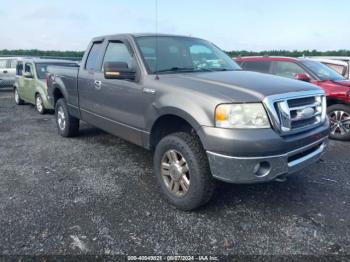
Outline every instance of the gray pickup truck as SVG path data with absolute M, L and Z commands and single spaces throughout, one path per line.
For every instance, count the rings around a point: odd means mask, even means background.
M 210 199 L 215 187 L 215 179 L 233 183 L 256 183 L 277 180 L 284 180 L 286 176 L 307 167 L 318 159 L 325 150 L 328 141 L 329 125 L 326 114 L 326 103 L 324 92 L 316 86 L 303 82 L 259 73 L 242 71 L 236 63 L 215 45 L 202 39 L 181 36 L 142 34 L 122 34 L 94 38 L 89 45 L 80 65 L 75 67 L 53 66 L 48 68 L 48 79 L 49 99 L 54 106 L 59 134 L 65 137 L 77 135 L 81 120 L 154 152 L 154 172 L 163 193 L 168 200 L 179 209 L 190 210 L 201 206 Z

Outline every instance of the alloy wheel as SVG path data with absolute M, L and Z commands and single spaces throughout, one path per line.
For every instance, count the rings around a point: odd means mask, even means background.
M 15 101 L 18 105 L 19 101 L 19 95 L 17 89 L 15 89 Z
M 41 97 L 40 96 L 39 94 L 36 98 L 36 106 L 38 111 L 41 112 L 42 112 L 44 107 L 43 106 L 43 102 Z
M 64 130 L 66 126 L 66 119 L 64 111 L 62 106 L 59 106 L 57 113 L 57 119 L 58 125 L 61 130 Z
M 349 134 L 350 132 L 350 116 L 347 112 L 339 110 L 335 111 L 333 111 L 329 113 L 329 116 L 331 128 L 331 134 L 336 136 Z
M 165 185 L 168 190 L 174 195 L 178 197 L 184 196 L 188 192 L 190 185 L 190 179 L 189 168 L 186 160 L 181 153 L 175 150 L 169 150 L 164 153 L 162 158 L 161 165 L 161 175 Z

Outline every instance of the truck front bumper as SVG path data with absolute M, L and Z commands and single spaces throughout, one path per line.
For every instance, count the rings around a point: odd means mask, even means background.
M 259 130 L 234 130 L 205 127 L 198 131 L 207 154 L 212 175 L 217 179 L 232 183 L 257 183 L 269 181 L 292 174 L 308 166 L 319 159 L 326 150 L 328 143 L 329 124 L 327 120 L 323 125 L 315 129 L 288 137 L 281 137 L 271 129 Z
M 257 157 L 237 157 L 229 156 L 207 151 L 209 161 L 212 174 L 216 178 L 227 182 L 236 183 L 256 183 L 269 181 L 292 174 L 308 166 L 319 159 L 327 147 L 328 143 L 328 136 L 316 142 L 285 154 L 271 156 Z

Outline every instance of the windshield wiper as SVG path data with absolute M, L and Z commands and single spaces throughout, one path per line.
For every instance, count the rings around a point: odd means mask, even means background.
M 164 69 L 156 71 L 154 72 L 156 73 L 171 72 L 191 72 L 195 70 L 195 68 L 191 67 L 171 67 L 173 68 Z
M 236 69 L 220 68 L 198 68 L 197 72 L 198 71 L 207 71 L 211 72 L 224 71 L 239 71 L 243 69 Z
M 221 68 L 216 68 L 211 70 L 216 71 L 240 71 L 243 69 L 235 69 Z

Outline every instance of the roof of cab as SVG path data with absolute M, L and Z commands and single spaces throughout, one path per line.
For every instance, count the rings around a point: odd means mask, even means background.
M 236 57 L 235 59 L 238 61 L 294 61 L 292 62 L 303 60 L 303 58 L 299 58 L 282 56 L 249 56 L 245 57 Z
M 123 38 L 130 37 L 155 37 L 159 36 L 162 37 L 166 36 L 171 37 L 178 37 L 193 38 L 198 39 L 200 38 L 189 36 L 179 35 L 169 34 L 165 34 L 147 33 L 126 33 L 122 34 L 114 34 L 101 36 L 95 37 L 91 40 L 94 41 L 101 41 L 106 38 L 110 38 L 125 37 Z

